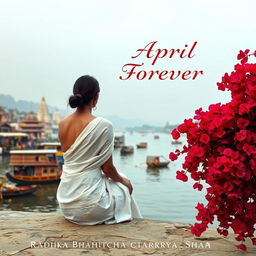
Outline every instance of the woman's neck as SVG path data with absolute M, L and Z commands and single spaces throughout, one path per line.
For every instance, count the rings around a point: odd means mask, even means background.
M 92 108 L 89 106 L 85 106 L 82 108 L 77 108 L 76 113 L 76 114 L 81 115 L 91 115 L 92 112 Z

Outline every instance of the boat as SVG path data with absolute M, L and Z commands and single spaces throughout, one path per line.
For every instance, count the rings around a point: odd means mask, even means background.
M 59 166 L 59 167 L 61 170 L 64 163 L 63 152 L 61 148 L 61 143 L 59 142 L 43 142 L 38 145 L 39 150 L 40 149 L 55 149 L 56 151 L 56 156 Z
M 147 142 L 142 142 L 138 144 L 137 143 L 137 148 L 147 148 Z
M 2 198 L 9 198 L 31 194 L 35 192 L 41 188 L 37 185 L 23 186 L 18 186 L 7 184 L 3 184 L 0 193 L 1 194 L 0 196 L 2 196 Z
M 169 160 L 163 159 L 166 161 L 161 161 L 160 158 L 165 158 L 162 156 L 147 156 L 146 163 L 148 167 L 153 168 L 160 168 L 167 167 L 170 162 Z
M 58 162 L 56 154 L 58 152 L 54 149 L 49 150 L 39 149 L 33 150 L 14 150 L 10 151 L 10 170 L 6 172 L 6 175 L 9 180 L 20 185 L 44 184 L 55 183 L 60 181 L 60 177 L 62 172 L 62 166 L 60 162 Z
M 114 139 L 114 148 L 119 148 L 123 146 L 124 146 L 125 142 L 125 136 L 123 135 L 119 136 L 115 136 Z
M 182 142 L 178 140 L 173 140 L 172 143 L 174 145 L 182 144 Z
M 42 142 L 41 144 L 40 142 L 39 149 L 56 149 L 58 151 L 62 151 L 60 142 Z
M 159 135 L 155 135 L 154 138 L 155 139 L 159 139 L 160 138 Z
M 134 147 L 132 146 L 122 146 L 120 151 L 122 155 L 123 154 L 130 154 L 134 152 Z

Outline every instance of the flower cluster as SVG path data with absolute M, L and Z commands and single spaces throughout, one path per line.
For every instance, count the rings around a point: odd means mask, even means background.
M 191 227 L 191 231 L 194 235 L 199 236 L 207 229 L 208 225 L 213 223 L 215 216 L 219 225 L 217 229 L 218 233 L 227 237 L 229 228 L 233 230 L 236 235 L 236 240 L 241 242 L 236 247 L 246 251 L 245 239 L 250 238 L 253 244 L 256 245 L 256 239 L 254 235 L 256 220 L 256 64 L 252 63 L 248 63 L 248 57 L 252 55 L 256 56 L 256 52 L 252 53 L 248 50 L 238 52 L 237 59 L 241 61 L 234 66 L 234 71 L 229 74 L 226 72 L 222 78 L 221 82 L 217 83 L 218 89 L 223 91 L 228 90 L 232 93 L 230 102 L 223 104 L 219 103 L 210 105 L 207 111 L 203 111 L 202 108 L 196 110 L 194 118 L 187 119 L 175 129 L 172 132 L 173 139 L 179 139 L 180 134 L 186 134 L 187 140 L 187 144 L 182 149 L 171 152 L 169 156 L 170 160 L 175 161 L 181 154 L 185 155 L 184 161 L 182 165 L 182 170 L 177 171 L 176 178 L 186 182 L 189 175 L 195 182 L 193 188 L 201 191 L 203 188 L 201 181 L 207 185 L 205 197 L 207 201 L 205 205 L 200 203 L 195 207 L 198 211 L 196 218 L 198 222 Z

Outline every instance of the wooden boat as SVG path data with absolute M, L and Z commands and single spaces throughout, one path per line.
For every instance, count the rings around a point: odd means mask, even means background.
M 137 148 L 147 148 L 147 142 L 142 142 L 138 144 L 137 143 Z
M 114 148 L 119 148 L 123 146 L 124 146 L 125 142 L 125 136 L 123 135 L 121 136 L 115 136 L 114 139 Z
M 37 147 L 40 149 L 55 149 L 56 151 L 56 157 L 59 165 L 59 169 L 62 169 L 63 163 L 64 165 L 63 151 L 62 151 L 60 142 L 43 142 Z
M 9 198 L 13 197 L 22 196 L 34 193 L 36 191 L 40 188 L 38 185 L 22 186 L 18 186 L 6 184 L 3 184 L 0 192 L 3 198 Z
M 134 152 L 134 150 L 133 146 L 122 146 L 120 151 L 122 155 L 123 154 L 130 154 Z
M 159 135 L 155 135 L 154 138 L 155 139 L 159 139 L 160 138 Z
M 170 161 L 166 160 L 164 161 L 160 161 L 160 158 L 164 158 L 161 156 L 147 156 L 146 162 L 148 166 L 148 167 L 153 168 L 160 168 L 167 167 Z
M 56 149 L 58 151 L 62 151 L 60 142 L 42 142 L 41 144 L 40 142 L 39 149 Z
M 58 161 L 56 155 L 57 151 L 53 149 L 51 150 L 16 150 L 10 151 L 10 171 L 6 171 L 6 175 L 9 180 L 20 185 L 45 184 L 59 182 L 62 171 L 62 166 Z
M 182 142 L 178 140 L 173 140 L 172 143 L 173 145 L 182 144 Z

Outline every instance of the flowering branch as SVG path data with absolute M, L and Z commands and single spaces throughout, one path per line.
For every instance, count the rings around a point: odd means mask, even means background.
M 207 229 L 209 224 L 212 224 L 215 216 L 219 224 L 217 229 L 218 233 L 224 236 L 228 236 L 228 229 L 231 228 L 236 235 L 236 240 L 242 242 L 235 246 L 242 250 L 248 250 L 244 242 L 246 238 L 250 238 L 253 245 L 256 245 L 256 239 L 254 236 L 256 220 L 256 127 L 256 63 L 248 63 L 248 58 L 252 56 L 256 57 L 256 50 L 252 53 L 248 50 L 238 52 L 237 59 L 241 61 L 234 66 L 234 71 L 229 74 L 225 72 L 221 82 L 217 83 L 218 89 L 223 91 L 228 90 L 231 92 L 231 101 L 225 104 L 218 103 L 210 105 L 207 111 L 203 111 L 202 108 L 196 110 L 193 118 L 187 119 L 171 132 L 173 139 L 178 139 L 181 134 L 186 134 L 187 139 L 187 143 L 181 151 L 177 150 L 169 155 L 170 160 L 175 161 L 182 154 L 186 155 L 185 159 L 182 165 L 182 170 L 176 172 L 176 178 L 186 182 L 188 179 L 188 173 L 195 182 L 193 188 L 200 191 L 203 189 L 202 180 L 210 186 L 206 188 L 207 192 L 205 196 L 207 204 L 198 203 L 196 207 L 198 211 L 196 218 L 198 222 L 191 227 L 191 231 L 194 235 L 199 236 Z

